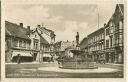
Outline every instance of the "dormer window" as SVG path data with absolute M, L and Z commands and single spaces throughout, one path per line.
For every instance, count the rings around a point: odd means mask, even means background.
M 43 31 L 41 31 L 41 34 L 43 34 Z
M 114 26 L 113 25 L 111 21 L 110 23 L 110 27 Z

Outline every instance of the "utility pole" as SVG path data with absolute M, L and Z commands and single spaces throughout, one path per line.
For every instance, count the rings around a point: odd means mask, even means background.
M 99 9 L 97 5 L 97 15 L 98 19 L 97 17 L 98 21 L 98 30 L 99 28 L 99 20 L 100 22 L 99 17 Z

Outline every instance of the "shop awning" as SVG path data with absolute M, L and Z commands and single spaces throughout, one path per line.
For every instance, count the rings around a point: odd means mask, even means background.
M 49 54 L 51 53 L 43 53 L 43 57 L 53 57 Z
M 18 56 L 19 53 L 21 55 L 19 56 L 23 56 L 32 57 L 32 55 L 28 52 L 24 53 L 26 52 L 13 52 L 12 55 L 12 57 L 17 56 Z

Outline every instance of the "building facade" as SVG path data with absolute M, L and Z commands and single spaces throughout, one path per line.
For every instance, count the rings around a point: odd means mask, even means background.
M 55 39 L 56 35 L 55 35 L 54 31 L 51 30 L 43 26 L 39 25 L 37 26 L 37 30 L 39 34 L 42 39 L 41 38 L 42 42 L 40 48 L 41 46 L 41 52 L 43 52 L 43 55 L 42 53 L 43 56 L 41 57 L 43 57 L 42 60 L 43 61 L 53 61 L 55 57 L 54 48 Z
M 91 56 L 92 54 L 92 57 L 93 61 L 97 62 L 101 60 L 104 60 L 105 57 L 104 52 L 104 39 L 105 41 L 104 32 L 104 27 L 101 28 L 94 32 L 88 35 L 88 52 Z
M 123 63 L 123 57 L 124 53 L 123 49 L 124 51 L 123 46 L 123 42 L 124 36 L 123 38 L 124 34 L 123 36 L 124 32 L 124 11 L 123 13 L 124 9 L 123 4 L 117 4 L 116 7 L 114 14 L 112 16 L 106 26 L 105 31 L 105 40 L 106 38 L 105 42 L 106 46 L 105 44 L 106 59 L 106 62 L 115 63 Z
M 88 38 L 86 36 L 80 43 L 80 49 L 86 53 L 87 55 L 88 53 Z
M 86 37 L 84 37 L 88 39 L 83 39 L 80 44 L 81 44 L 81 48 L 88 52 L 88 53 L 93 60 L 94 61 L 96 62 L 101 60 L 105 60 L 106 63 L 123 63 L 124 53 L 124 43 L 123 45 L 124 41 L 124 5 L 122 4 L 117 4 L 115 10 L 115 11 L 110 19 L 107 23 L 108 24 L 104 24 L 104 27 L 101 28 L 94 32 L 90 34 Z M 87 46 L 84 46 L 85 45 Z
M 118 4 L 116 7 L 115 11 L 113 15 L 113 20 L 115 27 L 114 26 L 115 30 L 114 28 L 115 43 L 114 42 L 116 53 L 115 51 L 116 58 L 116 62 L 119 63 L 123 63 L 123 61 L 124 55 L 123 57 L 124 53 L 124 43 L 123 45 L 124 41 L 124 5 L 122 4 Z
M 88 37 L 85 37 L 80 43 L 80 50 L 84 51 L 84 59 L 89 59 L 86 61 L 91 61 L 92 57 L 92 56 L 89 55 L 88 50 Z
M 60 56 L 64 54 L 65 50 L 66 49 L 70 47 L 71 48 L 75 48 L 76 46 L 76 42 L 74 41 L 71 42 L 67 40 L 68 41 L 61 41 L 57 42 L 54 44 L 55 54 L 58 56 Z
M 21 61 L 33 61 L 33 57 L 31 53 L 31 39 L 25 34 L 28 32 L 26 28 L 24 28 L 22 23 L 20 23 L 20 25 L 15 24 L 7 21 L 5 21 L 5 34 L 6 32 L 5 37 L 5 61 L 8 62 L 17 62 L 17 59 L 20 54 L 21 58 Z M 19 31 L 20 29 L 20 33 Z
M 40 57 L 41 53 L 40 52 L 40 43 L 41 45 L 40 41 L 41 43 L 40 37 L 37 31 L 37 29 L 31 30 L 30 31 L 30 27 L 28 27 L 29 32 L 28 35 L 31 40 L 31 51 L 33 52 L 31 52 L 33 56 L 33 61 L 40 62 Z
M 30 28 L 30 26 L 29 26 L 26 28 L 23 27 L 23 23 L 20 23 L 20 25 L 17 25 L 17 24 L 6 21 L 5 22 L 5 30 L 6 34 L 5 39 L 5 58 L 6 62 L 17 62 L 20 57 L 20 59 L 21 62 L 42 62 L 51 60 L 52 56 L 51 53 L 52 52 L 53 54 L 53 48 L 51 52 L 51 50 L 51 43 L 48 43 L 48 42 L 40 33 L 38 29 L 38 27 L 32 30 Z

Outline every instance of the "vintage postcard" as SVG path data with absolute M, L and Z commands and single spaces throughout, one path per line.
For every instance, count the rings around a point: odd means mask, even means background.
M 116 1 L 96 1 L 92 2 L 86 1 L 64 1 L 60 2 L 50 1 L 20 0 L 22 1 L 15 0 L 13 1 L 5 0 L 5 2 L 3 1 L 4 10 L 3 11 L 4 15 L 2 20 L 4 24 L 4 28 L 2 28 L 3 35 L 2 44 L 4 47 L 3 52 L 5 55 L 2 54 L 2 65 L 5 70 L 1 73 L 4 74 L 3 79 L 21 79 L 28 78 L 39 79 L 42 81 L 44 81 L 40 79 L 61 79 L 68 78 L 73 80 L 71 81 L 75 81 L 75 79 L 98 79 L 94 82 L 100 82 L 99 79 L 116 79 L 117 81 L 121 80 L 125 78 L 125 63 L 126 57 L 125 48 L 126 42 L 125 44 L 126 34 L 125 36 L 126 30 L 126 6 L 125 1 L 118 2 Z

